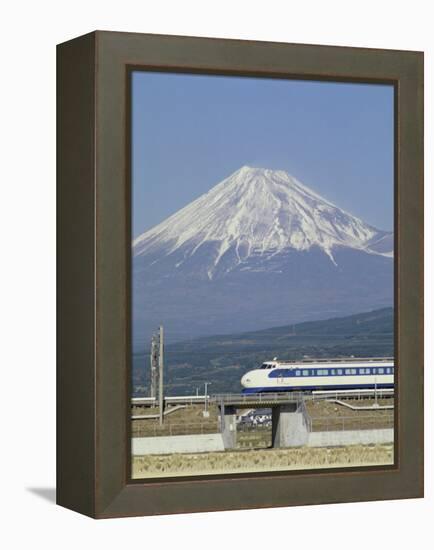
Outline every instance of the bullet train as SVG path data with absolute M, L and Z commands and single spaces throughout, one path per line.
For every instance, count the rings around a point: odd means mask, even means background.
M 295 361 L 291 362 L 274 360 L 265 362 L 259 367 L 246 373 L 241 379 L 242 394 L 269 392 L 300 391 L 329 390 L 372 389 L 394 388 L 394 358 L 353 358 L 307 360 Z

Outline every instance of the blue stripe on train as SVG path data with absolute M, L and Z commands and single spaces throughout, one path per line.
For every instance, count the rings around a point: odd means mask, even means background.
M 378 389 L 384 389 L 393 388 L 395 384 L 377 384 L 376 386 L 372 384 L 345 385 L 327 386 L 314 386 L 292 387 L 283 386 L 267 387 L 244 388 L 241 393 L 245 394 L 271 392 L 297 391 L 314 390 L 325 390 L 360 389 L 375 389 L 375 387 Z

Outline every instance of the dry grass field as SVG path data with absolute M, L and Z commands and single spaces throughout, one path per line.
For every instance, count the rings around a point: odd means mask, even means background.
M 354 410 L 343 405 L 337 403 L 326 401 L 306 401 L 306 409 L 311 421 L 311 427 L 312 431 L 368 429 L 374 429 L 393 428 L 393 420 L 394 414 L 392 409 L 376 409 L 368 410 L 366 409 Z M 344 402 L 355 407 L 367 407 L 375 405 L 374 399 L 346 399 Z M 380 406 L 393 406 L 394 402 L 393 398 L 386 398 L 384 399 L 379 399 L 377 403 Z
M 308 448 L 272 449 L 217 452 L 198 454 L 157 455 L 139 456 L 133 458 L 133 472 L 132 477 L 136 479 L 145 478 L 215 474 L 241 473 L 263 471 L 276 471 L 310 469 L 352 467 L 378 465 L 393 465 L 393 445 L 355 445 L 346 447 L 328 448 Z
M 132 437 L 147 437 L 152 436 L 198 434 L 203 433 L 214 433 L 218 431 L 218 411 L 215 405 L 209 406 L 209 418 L 203 417 L 203 405 L 194 405 L 175 410 L 174 412 L 165 416 L 163 426 L 159 426 L 159 419 L 144 419 L 132 421 Z M 132 415 L 147 415 L 158 414 L 158 408 L 133 407 L 132 411 Z

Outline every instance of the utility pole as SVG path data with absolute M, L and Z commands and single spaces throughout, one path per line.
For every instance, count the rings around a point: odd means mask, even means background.
M 208 385 L 212 384 L 210 383 L 212 382 L 206 382 L 204 383 L 205 387 L 204 406 L 203 417 L 209 417 L 209 413 L 207 405 L 208 399 L 207 391 L 208 389 Z
M 159 422 L 161 427 L 163 425 L 164 415 L 164 406 L 163 383 L 163 378 L 164 356 L 164 337 L 163 326 L 159 326 L 159 352 L 158 356 L 159 378 Z
M 378 407 L 377 389 L 377 377 L 375 374 L 375 398 L 374 407 Z
M 158 369 L 158 352 L 157 339 L 155 333 L 151 340 L 151 351 L 150 355 L 151 369 L 151 382 L 150 397 L 155 399 L 157 396 L 157 391 Z

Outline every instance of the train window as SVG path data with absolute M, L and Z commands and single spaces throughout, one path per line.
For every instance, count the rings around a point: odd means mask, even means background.
M 371 369 L 367 368 L 366 370 L 365 368 L 365 372 L 366 374 L 370 374 Z
M 351 374 L 351 369 L 345 369 L 345 374 L 347 375 Z
M 338 375 L 342 375 L 343 372 L 342 369 L 337 369 L 337 373 Z
M 378 368 L 378 374 L 383 374 L 384 373 L 384 369 L 382 368 Z
M 363 375 L 364 373 L 365 375 L 365 369 L 360 368 L 359 370 L 359 374 Z
M 351 374 L 357 374 L 357 370 L 355 369 L 351 369 Z
M 324 372 L 324 375 L 328 375 L 329 373 L 328 369 L 326 369 L 322 372 Z
M 300 376 L 301 375 L 301 371 L 300 370 L 296 370 L 295 373 L 296 376 Z
M 309 374 L 309 370 L 303 370 L 303 376 L 308 376 Z
M 336 373 L 335 369 L 331 369 L 331 375 L 335 375 Z

